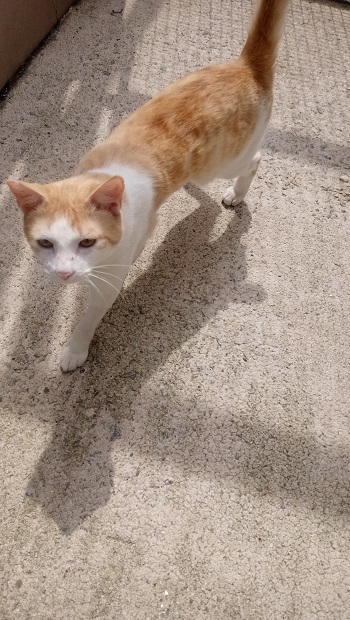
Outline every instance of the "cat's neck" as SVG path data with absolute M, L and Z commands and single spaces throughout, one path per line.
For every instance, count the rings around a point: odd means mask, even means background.
M 123 237 L 122 241 L 116 248 L 117 253 L 124 252 L 132 262 L 135 260 L 142 249 L 155 224 L 154 193 L 153 180 L 148 173 L 139 169 L 117 162 L 113 162 L 99 168 L 94 168 L 88 171 L 83 174 L 97 175 L 120 176 L 124 179 L 126 200 L 122 209 L 123 225 Z
M 137 168 L 116 162 L 112 162 L 101 167 L 91 169 L 84 174 L 98 174 L 111 176 L 120 176 L 124 179 L 125 189 L 129 201 L 132 205 L 143 204 L 147 210 L 148 205 L 153 206 L 154 189 L 152 179 L 148 173 Z
M 173 188 L 168 192 L 167 184 L 164 180 L 164 175 L 158 161 L 155 161 L 154 154 L 148 143 L 146 149 L 140 149 L 140 152 L 133 149 L 128 149 L 127 137 L 123 136 L 116 143 L 110 139 L 92 148 L 88 153 L 84 155 L 79 164 L 77 170 L 77 174 L 88 174 L 93 172 L 103 174 L 123 176 L 126 187 L 132 188 L 133 186 L 146 185 L 145 189 L 148 194 L 149 182 L 152 186 L 153 198 L 154 207 L 158 208 L 170 194 L 179 187 Z

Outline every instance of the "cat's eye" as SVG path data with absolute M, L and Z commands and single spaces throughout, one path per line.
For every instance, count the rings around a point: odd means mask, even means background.
M 43 248 L 53 248 L 53 243 L 46 239 L 38 239 L 37 241 L 39 245 Z
M 84 239 L 80 241 L 79 246 L 84 248 L 88 248 L 93 246 L 96 242 L 96 239 Z

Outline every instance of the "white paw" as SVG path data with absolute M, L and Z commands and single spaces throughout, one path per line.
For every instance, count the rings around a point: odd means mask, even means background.
M 74 352 L 67 346 L 62 353 L 60 365 L 62 370 L 66 372 L 74 371 L 77 368 L 82 366 L 86 360 L 88 355 L 88 349 L 78 352 Z
M 226 191 L 223 197 L 222 201 L 225 205 L 230 206 L 236 206 L 241 203 L 244 199 L 244 196 L 236 193 L 233 186 L 230 186 Z

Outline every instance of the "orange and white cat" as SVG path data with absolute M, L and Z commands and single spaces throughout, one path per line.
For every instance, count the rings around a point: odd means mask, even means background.
M 237 178 L 234 187 L 229 187 L 222 198 L 225 205 L 237 205 L 245 198 L 261 159 L 259 151 L 271 115 L 273 80 L 277 49 L 289 0 L 260 0 L 246 43 L 238 60 L 202 69 L 173 84 L 136 111 L 113 131 L 109 138 L 86 154 L 81 161 L 76 176 L 46 185 L 9 180 L 8 184 L 24 214 L 24 231 L 32 250 L 43 264 L 46 272 L 56 280 L 66 283 L 89 282 L 89 301 L 87 310 L 75 329 L 62 355 L 61 366 L 64 371 L 72 371 L 85 362 L 92 337 L 99 322 L 118 296 L 130 267 L 144 247 L 146 241 L 155 226 L 157 208 L 174 192 L 189 181 L 202 185 L 216 178 Z

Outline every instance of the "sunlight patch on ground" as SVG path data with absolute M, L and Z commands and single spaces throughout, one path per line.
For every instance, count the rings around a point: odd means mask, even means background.
M 101 112 L 95 139 L 94 144 L 98 144 L 104 140 L 109 136 L 111 130 L 111 126 L 113 115 L 113 111 L 107 108 L 103 108 Z
M 64 96 L 63 101 L 61 108 L 61 113 L 63 117 L 65 115 L 72 104 L 81 87 L 81 80 L 73 80 L 68 87 L 66 91 Z

